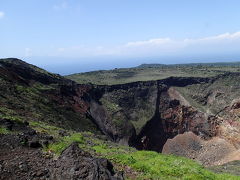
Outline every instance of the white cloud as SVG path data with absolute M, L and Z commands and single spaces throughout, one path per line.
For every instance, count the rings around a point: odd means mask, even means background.
M 32 50 L 29 48 L 25 48 L 25 57 L 29 57 L 32 56 Z
M 67 2 L 64 1 L 59 4 L 53 6 L 53 9 L 58 10 L 66 9 L 68 6 Z
M 158 39 L 152 39 L 145 41 L 143 41 L 129 42 L 125 45 L 128 47 L 135 47 L 145 45 L 159 45 L 169 43 L 170 43 L 173 41 L 169 38 L 160 38 Z
M 154 39 L 143 41 L 130 42 L 125 45 L 126 47 L 130 47 L 151 46 L 164 46 L 168 44 L 174 45 L 181 44 L 183 46 L 187 46 L 192 44 L 205 43 L 215 43 L 220 41 L 239 40 L 240 40 L 240 32 L 236 32 L 234 33 L 226 33 L 214 36 L 207 37 L 194 39 L 190 39 L 176 40 L 168 38 L 162 38 Z
M 210 52 L 214 53 L 218 52 L 221 53 L 225 51 L 231 52 L 234 50 L 238 50 L 239 53 L 240 51 L 240 32 L 236 32 L 234 33 L 226 33 L 214 36 L 204 37 L 205 38 L 187 39 L 180 39 L 180 40 L 168 38 L 160 38 L 143 41 L 130 42 L 121 47 L 121 49 L 124 49 L 126 53 L 131 54 L 132 52 L 134 53 L 138 53 L 141 55 L 171 55 L 171 53 L 192 53 L 190 52 L 201 53 Z
M 207 37 L 196 39 L 184 39 L 184 41 L 182 42 L 187 43 L 201 43 L 199 42 L 203 43 L 202 42 L 208 43 L 210 42 L 212 43 L 222 41 L 236 40 L 240 40 L 240 32 L 237 32 L 233 33 L 226 33 L 214 36 Z
M 115 56 L 129 56 L 133 57 L 146 56 L 164 56 L 195 53 L 195 54 L 214 53 L 224 53 L 222 52 L 230 53 L 235 52 L 240 53 L 240 32 L 236 32 L 234 33 L 226 33 L 214 36 L 205 37 L 201 38 L 189 39 L 179 39 L 163 38 L 159 38 L 142 41 L 128 42 L 128 43 L 116 46 L 106 47 L 102 46 L 92 47 L 82 45 L 69 47 L 65 47 L 57 48 L 54 55 L 58 56 L 75 57 L 83 57 L 104 56 L 108 55 Z
M 0 19 L 4 17 L 5 15 L 6 14 L 2 11 L 0 11 Z

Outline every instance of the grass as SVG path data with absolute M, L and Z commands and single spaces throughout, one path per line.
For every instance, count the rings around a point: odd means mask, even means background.
M 58 92 L 60 89 L 60 85 L 53 84 L 47 85 L 38 82 L 30 84 L 32 86 L 25 86 L 21 84 L 15 83 L 11 83 L 11 81 L 6 80 L 0 76 L 0 118 L 8 119 L 16 121 L 45 121 L 46 123 L 53 124 L 60 127 L 77 130 L 87 130 L 96 132 L 97 130 L 96 125 L 90 120 L 80 113 L 75 112 L 71 106 L 70 97 L 64 98 L 64 106 L 58 101 L 54 97 L 54 92 Z
M 133 148 L 119 145 L 109 141 L 101 140 L 101 138 L 97 138 L 93 133 L 88 132 L 84 132 L 80 133 L 71 131 L 66 132 L 70 135 L 62 137 L 58 135 L 60 128 L 40 122 L 30 122 L 30 126 L 38 131 L 42 132 L 47 133 L 54 136 L 55 142 L 50 144 L 46 147 L 44 147 L 43 151 L 51 152 L 58 156 L 73 142 L 78 142 L 80 147 L 84 150 L 89 152 L 94 156 L 106 158 L 113 162 L 117 170 L 124 170 L 127 168 L 131 173 L 135 173 L 134 177 L 126 173 L 126 179 L 137 179 L 141 180 L 150 179 L 172 179 L 195 180 L 203 180 L 207 179 L 212 180 L 226 180 L 224 179 L 232 180 L 236 180 L 240 179 L 240 177 L 227 174 L 218 174 L 206 169 L 198 163 L 186 158 L 170 155 L 164 155 L 156 152 L 150 151 L 138 151 Z M 0 134 L 6 134 L 10 132 L 6 128 L 0 127 Z
M 15 121 L 19 123 L 22 123 L 23 122 L 23 118 L 18 116 L 2 115 L 0 115 L 1 120 L 2 119 L 5 119 Z
M 6 134 L 10 133 L 10 131 L 4 127 L 0 127 L 0 134 Z
M 58 141 L 52 144 L 50 144 L 46 149 L 45 147 L 45 151 L 49 151 L 53 152 L 57 155 L 60 155 L 62 151 L 66 149 L 71 143 L 76 142 L 80 143 L 80 144 L 84 143 L 84 139 L 82 135 L 79 133 L 74 133 L 68 136 L 65 136 L 61 138 L 58 139 Z
M 206 169 L 198 163 L 186 158 L 169 155 L 164 155 L 156 152 L 150 151 L 141 151 L 127 152 L 117 148 L 110 148 L 105 145 L 100 145 L 98 146 L 94 146 L 93 148 L 98 154 L 111 160 L 112 162 L 126 166 L 127 166 L 138 172 L 139 172 L 139 176 L 135 179 L 167 179 L 202 180 L 206 179 L 213 180 L 217 179 L 222 180 L 228 179 L 231 180 L 240 179 L 240 177 L 230 175 L 226 174 L 216 174 Z
M 61 154 L 61 152 L 67 148 L 71 143 L 76 142 L 82 144 L 85 142 L 84 137 L 81 133 L 74 132 L 70 131 L 66 131 L 69 135 L 63 137 L 59 135 L 59 131 L 64 129 L 51 125 L 46 124 L 48 123 L 32 121 L 29 123 L 31 128 L 35 129 L 37 132 L 41 133 L 45 133 L 50 135 L 54 137 L 55 141 L 55 142 L 50 144 L 46 147 L 44 147 L 44 151 L 48 151 L 52 152 L 57 155 L 57 156 Z
M 133 148 L 121 145 L 95 137 L 94 133 L 86 132 L 79 133 L 73 132 L 67 132 L 71 135 L 63 137 L 58 136 L 54 139 L 57 141 L 44 148 L 44 151 L 49 151 L 53 152 L 58 157 L 64 149 L 65 150 L 72 142 L 78 142 L 80 148 L 90 153 L 94 156 L 107 158 L 114 163 L 114 167 L 118 170 L 125 170 L 126 168 L 135 174 L 133 178 L 128 172 L 126 175 L 126 179 L 140 179 L 138 180 L 152 179 L 156 180 L 161 179 L 169 179 L 198 180 L 226 180 L 224 179 L 232 180 L 236 180 L 240 179 L 240 177 L 227 174 L 217 174 L 211 171 L 206 169 L 202 166 L 196 162 L 186 158 L 172 155 L 166 155 L 151 151 L 138 151 Z M 45 129 L 50 133 L 54 134 L 53 127 L 51 126 Z M 30 123 L 31 126 L 38 126 L 40 123 Z M 40 122 L 41 127 L 38 128 L 43 128 Z
M 147 87 L 143 86 L 140 91 L 142 92 L 146 92 L 145 97 L 141 97 L 141 95 L 136 96 L 136 92 L 140 89 L 134 88 L 130 88 L 126 90 L 120 89 L 115 90 L 111 92 L 107 92 L 101 97 L 100 101 L 106 110 L 106 111 L 108 115 L 112 120 L 112 121 L 119 129 L 123 127 L 127 123 L 131 122 L 136 130 L 137 133 L 139 133 L 141 129 L 146 123 L 154 114 L 155 110 L 155 102 L 152 102 L 152 98 L 151 96 L 156 93 L 156 86 L 151 87 Z
M 158 80 L 173 76 L 178 77 L 210 77 L 225 73 L 226 72 L 240 72 L 239 63 L 238 64 L 222 65 L 215 64 L 191 65 L 174 65 L 150 67 L 147 66 L 142 68 L 124 68 L 120 69 L 108 70 L 95 71 L 83 73 L 79 73 L 66 76 L 68 78 L 77 82 L 81 84 L 88 83 L 103 85 L 121 84 L 139 81 L 143 81 Z
M 50 134 L 51 135 L 54 137 L 58 138 L 59 134 L 59 130 L 61 130 L 61 128 L 47 124 L 47 123 L 36 121 L 30 121 L 29 123 L 31 128 L 35 129 L 37 132 Z
M 95 124 L 81 112 L 76 112 L 72 105 L 72 97 L 67 95 L 62 98 L 61 94 L 61 90 L 62 86 L 69 85 L 67 80 L 64 80 L 60 75 L 52 74 L 44 70 L 26 63 L 20 60 L 14 59 L 0 59 L 0 65 L 5 69 L 0 76 L 0 118 L 2 118 L 17 121 L 43 121 L 49 124 L 53 124 L 59 127 L 63 127 L 67 129 L 73 129 L 77 131 L 82 130 L 86 130 L 90 131 L 97 132 L 98 130 Z M 28 82 L 28 78 L 32 79 L 30 84 L 23 83 Z M 14 69 L 19 69 L 19 71 L 15 72 Z M 24 68 L 24 72 L 20 72 L 23 70 Z
M 23 118 L 17 115 L 17 114 L 14 110 L 6 108 L 6 107 L 1 106 L 0 109 L 0 118 L 2 119 L 6 119 L 18 122 L 20 123 L 23 122 Z
M 154 108 L 153 108 L 150 106 L 146 106 L 145 110 L 144 107 L 143 109 L 144 105 L 140 110 L 139 108 L 137 119 L 131 121 L 131 122 L 133 125 L 135 129 L 137 134 L 140 133 L 141 130 L 147 122 L 148 121 L 149 121 L 154 114 Z
M 18 115 L 17 114 L 14 110 L 8 108 L 3 106 L 1 106 L 0 109 L 0 119 L 4 119 L 11 120 L 16 122 L 21 123 L 25 120 L 22 119 L 24 118 Z
M 103 98 L 100 99 L 100 102 L 103 104 L 107 111 L 113 113 L 121 110 L 121 106 L 120 108 L 119 105 L 110 101 L 109 99 L 103 97 Z
M 227 75 L 229 76 L 221 77 L 212 83 L 197 84 L 189 85 L 185 87 L 175 87 L 176 90 L 180 92 L 183 97 L 193 106 L 199 110 L 203 112 L 212 113 L 210 114 L 215 114 L 226 107 L 226 106 L 231 105 L 232 101 L 239 98 L 240 94 L 239 90 L 240 86 L 239 84 L 240 78 L 238 75 Z

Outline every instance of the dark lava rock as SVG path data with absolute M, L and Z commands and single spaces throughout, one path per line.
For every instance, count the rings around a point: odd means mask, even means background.
M 37 134 L 35 130 L 31 129 L 27 130 L 24 132 L 24 135 L 28 136 L 32 136 Z
M 28 121 L 24 121 L 23 123 L 25 126 L 29 126 L 29 122 Z
M 41 143 L 37 140 L 34 140 L 29 142 L 29 147 L 34 148 L 38 148 L 42 147 Z
M 55 166 L 52 171 L 52 175 L 51 179 L 66 180 L 118 180 L 122 180 L 123 178 L 122 176 L 116 175 L 113 169 L 113 165 L 107 159 L 101 158 L 95 158 L 90 155 L 90 154 L 83 151 L 79 148 L 77 143 L 73 143 L 60 155 L 59 159 L 56 162 Z
M 71 144 L 60 156 L 57 160 L 48 157 L 38 148 L 30 148 L 19 144 L 19 135 L 6 134 L 8 135 L 0 135 L 0 180 L 24 180 L 28 179 L 35 180 L 122 180 L 124 179 L 122 174 L 115 173 L 113 169 L 113 165 L 107 159 L 101 158 L 97 158 L 93 157 L 88 153 L 83 151 L 79 148 L 77 143 Z M 39 140 L 34 137 L 31 141 L 27 141 L 34 147 L 39 145 L 34 139 Z
M 169 106 L 171 107 L 169 108 L 175 107 L 179 105 L 180 105 L 180 104 L 179 100 L 173 99 L 175 100 L 171 100 Z
M 5 124 L 6 128 L 11 131 L 13 127 L 13 123 L 10 122 L 12 121 L 7 121 Z
M 63 130 L 59 130 L 59 135 L 63 137 L 64 136 L 68 136 L 69 134 L 67 131 Z
M 20 161 L 19 166 L 18 168 L 23 172 L 28 172 L 29 169 L 27 163 L 25 162 L 21 162 Z

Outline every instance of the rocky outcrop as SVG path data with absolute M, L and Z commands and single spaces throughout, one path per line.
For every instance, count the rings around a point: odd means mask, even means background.
M 4 148 L 14 149 L 17 147 L 21 146 L 33 148 L 39 148 L 48 145 L 48 144 L 53 142 L 53 137 L 47 134 L 43 133 L 39 133 L 34 130 L 35 129 L 30 128 L 28 122 L 19 122 L 13 121 L 6 119 L 1 119 L 0 117 L 0 127 L 2 127 L 6 128 L 9 132 L 13 132 L 13 134 L 14 135 L 9 134 L 5 135 L 1 135 L 1 148 L 6 149 Z M 19 132 L 18 134 L 14 133 L 15 132 Z
M 201 138 L 195 134 L 191 132 L 185 132 L 187 133 L 177 135 L 172 139 L 168 139 L 163 148 L 162 153 L 169 154 L 173 154 L 186 157 L 197 160 L 201 163 L 206 166 L 219 165 L 226 163 L 228 158 L 232 157 L 232 160 L 239 160 L 239 151 L 231 144 L 225 140 L 221 138 L 217 137 L 215 137 L 209 140 L 205 140 Z
M 37 132 L 32 129 L 26 124 L 22 123 L 22 124 L 10 121 L 11 125 L 11 129 L 8 125 L 10 122 L 0 119 L 0 123 L 1 127 L 9 127 L 9 132 L 6 134 L 0 134 L 0 179 L 19 180 L 31 179 L 36 180 L 62 180 L 60 179 L 69 180 L 124 180 L 123 175 L 114 171 L 112 163 L 106 159 L 94 157 L 80 149 L 77 143 L 72 143 L 68 148 L 67 147 L 57 159 L 53 159 L 51 154 L 42 152 L 41 146 L 46 146 L 54 141 L 53 137 L 46 134 Z
M 54 167 L 50 171 L 50 179 L 67 180 L 82 180 L 80 179 L 89 180 L 123 180 L 123 176 L 115 174 L 114 170 L 113 169 L 113 165 L 107 159 L 101 158 L 96 158 L 92 157 L 89 153 L 84 152 L 79 148 L 77 143 L 73 143 L 65 150 L 62 153 L 55 163 Z

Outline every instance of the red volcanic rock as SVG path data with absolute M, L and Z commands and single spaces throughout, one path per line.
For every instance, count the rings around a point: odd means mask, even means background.
M 178 135 L 172 139 L 168 139 L 164 146 L 163 147 L 162 153 L 167 154 L 173 154 L 181 156 L 189 157 L 193 159 L 197 158 L 196 157 L 196 152 L 200 150 L 201 149 L 203 145 L 202 140 L 198 136 L 191 132 L 186 132 L 183 134 Z
M 237 152 L 237 149 L 231 144 L 225 140 L 221 138 L 217 137 L 215 137 L 209 140 L 204 140 L 202 139 L 198 136 L 191 132 L 185 132 L 187 133 L 177 135 L 172 139 L 168 139 L 164 146 L 163 147 L 162 153 L 167 154 L 172 154 L 182 156 L 189 158 L 194 159 L 206 166 L 217 165 L 224 163 L 226 163 L 226 158 L 228 157 L 235 152 Z

